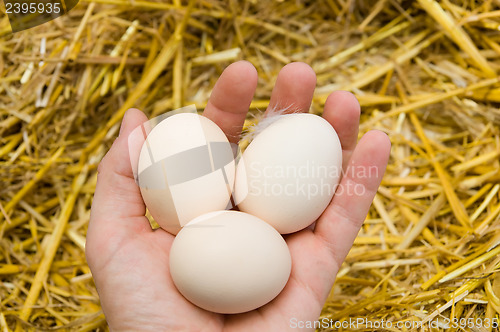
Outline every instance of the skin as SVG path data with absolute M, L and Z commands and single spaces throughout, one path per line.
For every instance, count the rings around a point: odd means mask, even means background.
M 359 103 L 351 93 L 337 90 L 329 96 L 325 105 L 323 117 L 330 122 L 337 132 L 343 149 L 344 169 L 348 171 L 341 180 L 340 186 L 355 186 L 365 192 L 360 196 L 346 190 L 338 192 L 314 226 L 285 237 L 292 256 L 292 269 L 289 281 L 279 296 L 266 305 L 253 311 L 235 315 L 220 315 L 203 310 L 190 303 L 176 290 L 169 272 L 169 250 L 175 237 L 161 229 L 153 231 L 145 216 L 146 209 L 131 169 L 129 158 L 128 133 L 148 119 L 140 110 L 129 109 L 124 116 L 119 135 L 98 167 L 98 177 L 87 235 L 86 255 L 108 324 L 112 331 L 290 331 L 290 320 L 307 321 L 317 320 L 334 282 L 336 275 L 363 223 L 386 168 L 390 151 L 390 141 L 384 132 L 370 131 L 357 142 L 360 112 Z M 223 129 L 230 141 L 237 142 L 241 128 L 257 85 L 257 72 L 249 62 L 241 61 L 232 64 L 224 71 L 215 86 L 203 115 L 211 119 Z M 308 112 L 316 83 L 316 76 L 312 69 L 304 63 L 292 63 L 281 69 L 272 93 L 269 109 L 291 105 L 293 110 Z M 376 171 L 357 179 L 356 172 L 349 172 L 350 167 L 370 167 Z M 140 143 L 130 147 L 140 149 Z

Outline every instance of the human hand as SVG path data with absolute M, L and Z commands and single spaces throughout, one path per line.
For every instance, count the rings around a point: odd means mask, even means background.
M 380 131 L 370 131 L 357 143 L 360 107 L 354 96 L 348 92 L 338 91 L 330 95 L 325 104 L 323 117 L 330 122 L 337 132 L 343 149 L 343 165 L 345 173 L 338 188 L 356 187 L 363 190 L 338 190 L 332 201 L 313 227 L 285 236 L 292 258 L 292 271 L 286 287 L 274 300 L 262 307 L 246 313 L 231 315 L 220 315 L 203 310 L 190 303 L 175 288 L 169 272 L 169 250 L 175 237 L 162 229 L 153 231 L 145 215 L 146 210 L 139 188 L 135 182 L 129 159 L 128 134 L 148 119 L 141 111 L 133 109 L 126 111 L 118 137 L 98 168 L 98 177 L 87 235 L 86 255 L 100 298 L 103 310 L 111 330 L 122 331 L 281 331 L 290 330 L 291 321 L 316 321 L 319 316 L 339 270 L 365 218 L 386 167 L 390 150 L 390 140 Z M 257 84 L 257 72 L 249 62 L 240 61 L 229 66 L 219 78 L 203 114 L 219 125 L 232 143 L 236 144 Z M 296 109 L 307 112 L 310 106 L 316 82 L 315 74 L 309 66 L 303 63 L 292 63 L 282 68 L 272 93 L 269 109 L 291 105 Z M 361 168 L 372 171 L 361 175 L 348 170 Z

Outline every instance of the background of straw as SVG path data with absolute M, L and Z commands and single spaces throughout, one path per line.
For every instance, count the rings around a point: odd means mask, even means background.
M 0 16 L 0 330 L 56 329 L 86 331 L 107 329 L 84 254 L 85 237 L 98 163 L 117 135 L 122 114 L 132 105 L 143 110 L 151 117 L 194 102 L 201 111 L 218 76 L 227 65 L 239 59 L 247 59 L 258 68 L 259 82 L 252 111 L 265 110 L 278 70 L 285 64 L 296 60 L 311 64 L 319 76 L 311 112 L 320 113 L 327 94 L 339 88 L 355 92 L 362 106 L 361 134 L 375 127 L 389 133 L 393 146 L 387 173 L 365 223 L 341 271 L 321 317 L 340 321 L 363 317 L 372 320 L 435 322 L 458 318 L 460 327 L 488 331 L 487 319 L 497 318 L 500 311 L 500 245 L 499 155 L 500 91 L 497 74 L 500 68 L 500 0 L 409 0 L 229 1 L 208 0 L 195 2 L 190 12 L 185 1 L 157 2 L 150 0 L 83 0 L 73 11 L 53 22 L 11 35 L 6 15 Z M 445 330 L 445 324 L 435 330 Z

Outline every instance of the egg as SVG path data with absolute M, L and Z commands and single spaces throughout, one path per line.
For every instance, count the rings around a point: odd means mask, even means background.
M 277 296 L 287 283 L 291 270 L 291 257 L 286 243 L 280 234 L 267 223 L 254 216 L 239 211 L 219 211 L 202 215 L 185 225 L 175 238 L 170 251 L 170 272 L 175 285 L 181 294 L 192 303 L 206 310 L 218 313 L 229 314 L 240 313 L 252 310 L 264 305 Z
M 138 171 L 138 182 L 143 199 L 150 213 L 159 226 L 175 235 L 188 222 L 196 217 L 208 212 L 222 210 L 228 207 L 234 184 L 235 172 L 235 165 L 232 147 L 221 129 L 213 122 L 207 118 L 194 113 L 180 113 L 168 117 L 160 122 L 151 130 L 146 139 L 139 154 Z
M 323 212 L 333 197 L 342 173 L 342 148 L 336 132 L 329 122 L 317 115 L 300 113 L 277 116 L 275 121 L 258 133 L 247 147 L 237 165 L 234 196 L 240 210 L 253 215 L 267 222 L 282 234 L 296 232 L 312 224 Z

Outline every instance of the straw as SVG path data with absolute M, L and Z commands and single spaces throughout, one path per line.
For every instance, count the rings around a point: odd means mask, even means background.
M 227 1 L 83 0 L 66 15 L 37 27 L 11 35 L 6 14 L 0 18 L 0 272 L 0 331 L 108 331 L 91 272 L 85 260 L 85 241 L 99 163 L 118 134 L 121 120 L 128 107 L 140 108 L 150 118 L 177 108 L 194 104 L 200 112 L 206 106 L 218 77 L 230 63 L 245 59 L 255 66 L 260 77 L 243 129 L 251 128 L 269 104 L 277 75 L 284 65 L 297 61 L 307 62 L 317 73 L 317 84 L 309 111 L 320 116 L 331 91 L 342 89 L 352 92 L 361 104 L 359 138 L 373 129 L 385 131 L 392 143 L 389 163 L 373 203 L 323 307 L 320 319 L 341 323 L 361 319 L 370 322 L 438 323 L 435 331 L 445 331 L 443 320 L 500 319 L 499 230 L 500 224 L 500 83 L 497 73 L 500 68 L 500 13 L 494 1 L 425 0 L 413 1 L 381 0 L 354 0 L 242 2 Z M 365 324 L 345 331 L 374 330 Z M 318 331 L 337 330 L 319 327 Z
M 475 45 L 470 38 L 465 32 L 453 19 L 449 13 L 445 12 L 436 0 L 418 0 L 419 4 L 429 13 L 450 36 L 455 43 L 465 52 L 469 55 L 479 68 L 484 72 L 486 76 L 493 77 L 497 75 L 488 63 L 486 59 L 481 55 Z

